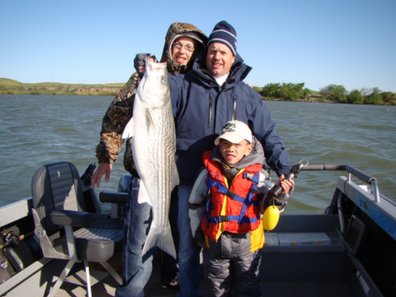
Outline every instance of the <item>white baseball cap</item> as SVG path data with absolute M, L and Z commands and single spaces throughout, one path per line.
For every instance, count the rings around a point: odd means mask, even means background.
M 250 143 L 252 143 L 252 133 L 250 129 L 247 124 L 237 120 L 233 120 L 235 121 L 230 121 L 226 123 L 226 124 L 222 129 L 222 134 L 216 138 L 214 144 L 218 145 L 221 139 L 224 139 L 232 143 L 238 143 L 242 141 L 242 140 L 246 140 Z

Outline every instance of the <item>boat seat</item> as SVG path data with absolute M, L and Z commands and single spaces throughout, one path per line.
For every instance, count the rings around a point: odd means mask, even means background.
M 310 252 L 315 253 L 322 252 L 343 252 L 345 249 L 338 237 L 336 232 L 267 232 L 265 235 L 265 245 L 263 249 L 263 253 L 283 253 L 287 252 L 291 253 L 305 253 Z
M 338 225 L 339 223 L 338 216 L 334 215 L 310 214 L 286 214 L 281 216 L 278 224 L 274 230 L 269 232 L 265 232 L 265 245 L 263 249 L 263 253 L 291 253 L 289 254 L 299 253 L 340 252 L 345 250 L 344 246 L 337 230 L 339 229 Z
M 38 237 L 43 254 L 45 258 L 68 260 L 66 265 L 48 296 L 54 296 L 76 262 L 83 262 L 86 274 L 87 295 L 92 297 L 90 281 L 90 275 L 88 262 L 99 262 L 120 285 L 121 277 L 107 262 L 115 253 L 116 249 L 122 244 L 123 234 L 122 221 L 110 218 L 107 214 L 93 213 L 85 211 L 84 199 L 82 182 L 75 166 L 67 161 L 45 165 L 37 169 L 32 178 L 32 193 L 33 207 L 32 211 L 35 224 L 35 233 Z
M 111 203 L 111 218 L 120 218 L 124 216 L 124 205 L 126 204 L 129 197 L 129 189 L 132 178 L 130 174 L 126 175 L 123 175 L 120 180 L 118 186 L 118 192 L 112 191 L 101 191 L 99 194 L 99 200 L 104 203 Z
M 314 282 L 341 282 L 348 278 L 348 272 L 353 268 L 353 264 L 349 259 L 341 238 L 337 231 L 327 231 L 321 232 L 317 230 L 313 232 L 299 230 L 295 232 L 288 232 L 282 229 L 282 232 L 265 232 L 265 247 L 261 250 L 262 256 L 262 263 L 260 268 L 262 280 L 272 283 L 277 282 L 290 283 L 303 282 L 301 283 Z

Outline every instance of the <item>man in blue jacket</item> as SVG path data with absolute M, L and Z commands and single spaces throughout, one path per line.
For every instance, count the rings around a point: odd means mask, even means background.
M 200 249 L 195 243 L 191 233 L 188 212 L 189 207 L 188 200 L 193 184 L 201 169 L 203 152 L 212 148 L 215 139 L 221 132 L 222 127 L 230 120 L 238 120 L 248 124 L 255 136 L 263 146 L 267 163 L 277 174 L 282 179 L 290 171 L 290 167 L 288 154 L 281 139 L 277 133 L 276 125 L 271 116 L 268 106 L 258 93 L 242 81 L 252 69 L 245 64 L 237 52 L 237 39 L 235 29 L 225 21 L 220 21 L 214 28 L 208 39 L 207 48 L 195 61 L 191 71 L 185 75 L 173 76 L 170 80 L 173 108 L 176 124 L 177 150 L 177 166 L 179 171 L 180 183 L 178 190 L 178 227 L 180 235 L 179 252 L 179 280 L 180 288 L 179 297 L 191 297 L 202 296 L 199 286 L 199 257 Z M 283 192 L 288 192 L 294 183 L 289 181 Z

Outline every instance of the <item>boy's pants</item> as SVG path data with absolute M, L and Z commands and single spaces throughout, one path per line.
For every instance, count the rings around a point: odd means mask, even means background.
M 224 232 L 216 242 L 209 240 L 209 249 L 204 249 L 205 287 L 205 297 L 231 296 L 240 297 L 245 297 L 260 296 L 260 283 L 259 270 L 261 259 L 261 254 L 260 250 L 254 252 L 250 252 L 251 245 L 250 234 L 233 234 Z

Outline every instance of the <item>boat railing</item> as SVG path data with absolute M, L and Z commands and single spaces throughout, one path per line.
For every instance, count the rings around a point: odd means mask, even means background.
M 384 195 L 380 194 L 379 188 L 376 178 L 365 174 L 352 166 L 346 165 L 321 163 L 319 164 L 309 164 L 301 169 L 305 171 L 320 171 L 324 170 L 335 171 L 345 171 L 348 175 L 345 177 L 339 177 L 337 185 L 338 189 L 344 194 L 363 212 L 369 217 L 388 234 L 396 241 L 396 203 L 392 200 Z M 336 205 L 339 213 L 340 225 L 340 231 L 344 233 L 346 225 L 343 219 L 341 200 L 344 195 L 336 195 L 335 193 Z M 360 184 L 355 179 L 361 180 L 364 184 Z
M 349 165 L 338 164 L 318 163 L 313 163 L 315 164 L 309 163 L 301 169 L 304 171 L 319 171 L 323 170 L 338 171 L 343 171 L 347 172 L 347 178 L 349 183 L 352 179 L 352 176 L 354 176 L 363 182 L 371 186 L 371 189 L 376 203 L 380 203 L 380 194 L 378 184 L 376 178 L 371 176 L 367 175 L 361 171 Z

